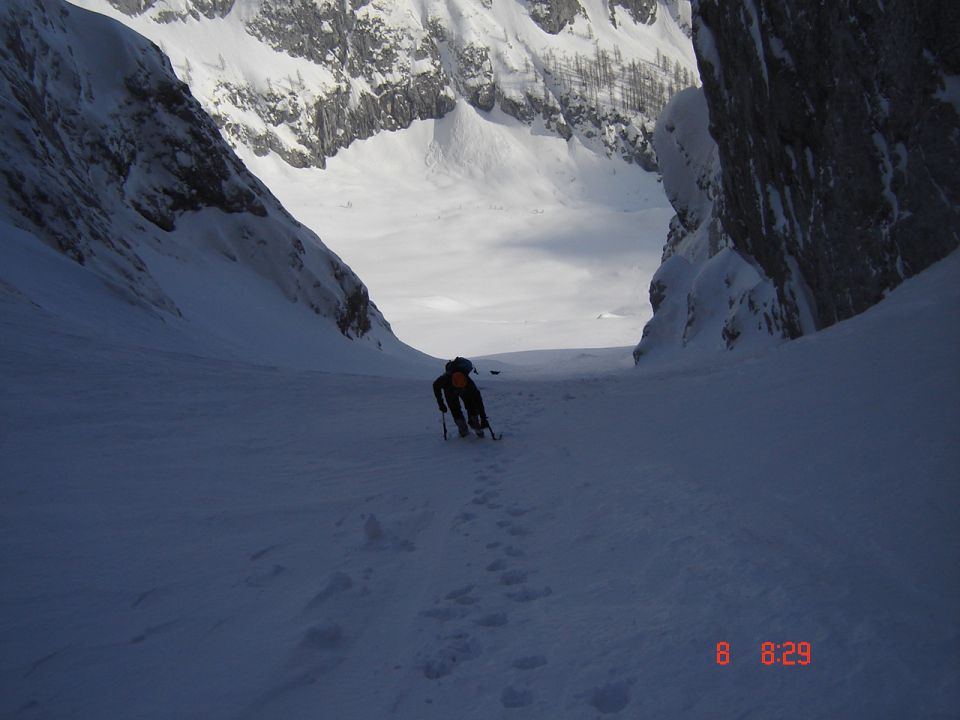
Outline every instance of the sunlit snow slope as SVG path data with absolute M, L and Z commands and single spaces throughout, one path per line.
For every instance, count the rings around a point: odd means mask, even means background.
M 960 706 L 960 528 L 957 524 L 960 408 L 960 258 L 956 254 L 901 287 L 876 308 L 816 335 L 723 365 L 665 372 L 591 370 L 588 364 L 621 362 L 580 352 L 565 376 L 552 356 L 553 378 L 547 380 L 529 355 L 525 365 L 478 360 L 489 416 L 503 440 L 443 439 L 429 383 L 440 368 L 420 368 L 418 380 L 301 371 L 142 349 L 140 340 L 119 343 L 24 299 L 5 281 L 0 292 L 0 716 L 15 718 L 401 718 L 421 720 L 512 718 L 947 718 Z M 809 665 L 762 665 L 760 644 L 810 642 Z M 718 642 L 731 643 L 731 664 L 716 664 Z
M 262 159 L 241 151 L 245 161 L 309 227 L 323 228 L 324 238 L 368 284 L 372 296 L 401 340 L 438 357 L 542 348 L 626 346 L 636 338 L 651 315 L 645 289 L 659 264 L 668 222 L 673 213 L 654 174 L 619 160 L 598 156 L 573 139 L 569 143 L 547 133 L 536 133 L 499 111 L 484 114 L 462 102 L 442 120 L 419 121 L 402 133 L 384 133 L 354 144 L 330 160 L 326 170 L 291 168 L 274 156 Z

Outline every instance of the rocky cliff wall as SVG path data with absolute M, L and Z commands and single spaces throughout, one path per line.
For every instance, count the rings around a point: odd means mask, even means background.
M 860 312 L 879 301 L 887 291 L 957 247 L 960 238 L 960 104 L 960 46 L 955 37 L 960 24 L 960 5 L 950 0 L 848 0 L 826 3 L 803 0 L 747 0 L 741 3 L 700 0 L 695 3 L 694 39 L 710 114 L 710 130 L 718 145 L 724 196 L 723 225 L 737 250 L 753 258 L 775 283 L 782 303 L 790 310 L 785 332 L 792 338 L 802 333 L 796 310 L 798 299 L 788 292 L 789 265 L 794 260 L 811 296 L 818 325 L 823 327 Z
M 725 202 L 718 148 L 708 131 L 709 117 L 703 90 L 690 88 L 677 95 L 662 113 L 654 135 L 654 144 L 660 164 L 664 189 L 677 214 L 671 221 L 662 264 L 650 282 L 650 299 L 655 315 L 645 326 L 642 339 L 634 351 L 635 360 L 674 354 L 680 350 L 694 350 L 708 354 L 734 349 L 758 348 L 786 335 L 788 311 L 779 300 L 775 284 L 752 259 L 736 250 L 722 223 Z M 799 303 L 800 321 L 806 332 L 817 327 L 806 304 Z M 795 274 L 788 279 L 791 294 L 798 285 Z
M 695 42 L 716 160 L 688 160 L 696 169 L 682 183 L 695 182 L 711 196 L 708 224 L 721 242 L 705 244 L 701 218 L 690 212 L 690 192 L 667 188 L 678 211 L 665 252 L 665 267 L 650 289 L 655 308 L 676 293 L 667 306 L 685 315 L 688 325 L 704 312 L 685 282 L 665 283 L 666 265 L 676 250 L 696 267 L 686 275 L 701 273 L 709 259 L 722 252 L 733 252 L 758 272 L 758 285 L 774 289 L 766 307 L 751 301 L 758 322 L 717 323 L 709 329 L 713 347 L 736 348 L 759 330 L 774 342 L 822 328 L 867 309 L 905 279 L 956 249 L 960 240 L 960 64 L 960 47 L 954 33 L 960 25 L 960 6 L 952 2 L 849 0 L 827 3 L 797 0 L 727 2 L 703 0 L 693 2 Z M 687 340 L 655 315 L 636 353 L 639 359 L 663 343 L 684 346 Z M 743 303 L 740 294 L 721 288 L 712 296 L 724 314 Z M 676 145 L 670 113 L 665 113 L 657 130 L 666 145 Z M 701 130 L 687 130 L 688 143 Z

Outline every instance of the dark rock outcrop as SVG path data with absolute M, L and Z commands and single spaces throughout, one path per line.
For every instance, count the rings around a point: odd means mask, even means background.
M 652 24 L 656 19 L 658 2 L 655 0 L 609 0 L 610 9 L 612 14 L 616 6 L 622 7 L 627 10 L 634 21 L 639 24 Z
M 169 22 L 182 20 L 188 17 L 196 19 L 203 17 L 210 19 L 225 17 L 233 8 L 236 0 L 191 0 L 190 4 L 183 10 L 178 12 L 165 8 L 159 14 L 160 21 Z M 134 16 L 142 14 L 159 4 L 159 0 L 108 0 L 112 6 L 127 15 Z
M 247 23 L 247 29 L 250 34 L 262 40 L 275 49 L 295 57 L 302 57 L 318 64 L 329 62 L 346 66 L 349 52 L 348 36 L 355 24 L 355 15 L 342 13 L 342 8 L 332 5 L 319 5 L 311 0 L 264 0 L 257 15 Z
M 780 301 L 788 312 L 786 332 L 793 338 L 801 333 L 797 298 L 787 288 L 793 260 L 809 291 L 818 325 L 826 326 L 860 312 L 879 301 L 887 291 L 956 248 L 960 242 L 960 108 L 955 85 L 960 74 L 960 45 L 956 42 L 960 5 L 950 0 L 849 0 L 827 3 L 800 0 L 735 3 L 705 0 L 695 4 L 695 43 L 722 170 L 724 204 L 722 222 L 736 249 L 755 260 L 775 283 Z
M 133 16 L 138 15 L 150 9 L 156 4 L 157 0 L 108 0 L 111 5 L 125 14 Z
M 368 14 L 357 16 L 356 8 L 332 3 L 318 4 L 308 0 L 263 0 L 258 13 L 247 25 L 248 32 L 277 50 L 329 68 L 338 78 L 338 86 L 311 103 L 302 102 L 294 88 L 290 90 L 291 102 L 284 104 L 293 111 L 290 118 L 270 118 L 274 101 L 252 92 L 246 87 L 228 87 L 239 107 L 250 107 L 273 126 L 284 124 L 292 128 L 302 149 L 294 150 L 284 146 L 273 132 L 250 133 L 249 128 L 235 127 L 242 140 L 261 153 L 275 151 L 295 166 L 314 165 L 324 168 L 326 159 L 355 140 L 367 138 L 380 131 L 407 128 L 414 120 L 440 118 L 455 107 L 449 80 L 441 63 L 437 44 L 428 33 L 417 49 L 417 58 L 428 66 L 428 70 L 396 78 L 397 50 L 404 42 L 401 31 L 386 26 L 380 18 Z M 362 79 L 371 90 L 354 97 L 351 79 Z M 221 126 L 230 130 L 230 117 L 215 110 L 211 113 Z M 483 104 L 493 94 L 478 90 L 475 100 Z
M 578 0 L 528 0 L 528 4 L 531 18 L 546 32 L 554 35 L 558 34 L 579 15 L 585 15 L 584 11 Z
M 487 47 L 474 43 L 465 46 L 456 48 L 456 55 L 460 71 L 457 75 L 459 90 L 471 105 L 485 111 L 491 111 L 496 103 L 497 89 Z
M 631 118 L 615 109 L 598 109 L 577 96 L 563 95 L 560 99 L 560 112 L 564 123 L 569 127 L 575 127 L 587 141 L 599 141 L 608 156 L 618 156 L 628 162 L 634 163 L 649 171 L 656 171 L 658 166 L 652 144 L 652 130 L 642 123 L 637 123 Z

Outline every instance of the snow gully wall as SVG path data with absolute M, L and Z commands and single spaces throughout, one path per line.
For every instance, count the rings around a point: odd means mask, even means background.
M 0 219 L 29 232 L 99 276 L 127 302 L 146 305 L 174 315 L 183 314 L 171 290 L 158 281 L 151 257 L 186 258 L 207 269 L 218 263 L 245 268 L 279 291 L 291 303 L 300 303 L 348 337 L 393 337 L 360 279 L 309 230 L 295 220 L 237 158 L 157 47 L 117 23 L 58 0 L 8 0 L 0 9 L 0 123 L 8 131 L 0 156 Z
M 694 41 L 720 167 L 717 212 L 725 239 L 714 244 L 713 254 L 730 247 L 772 282 L 781 318 L 762 331 L 776 338 L 793 338 L 809 331 L 802 316 L 809 311 L 819 329 L 856 314 L 878 302 L 887 291 L 957 248 L 960 238 L 960 64 L 955 28 L 960 27 L 960 6 L 952 0 L 852 0 L 825 3 L 806 0 L 747 0 L 737 3 L 703 0 L 694 3 Z M 730 326 L 725 336 L 714 338 L 716 346 L 733 348 L 747 328 Z M 671 291 L 655 280 L 650 293 L 661 301 Z M 715 301 L 736 303 L 739 296 L 721 294 Z M 652 347 L 642 340 L 637 358 Z M 756 326 L 765 324 L 757 312 Z

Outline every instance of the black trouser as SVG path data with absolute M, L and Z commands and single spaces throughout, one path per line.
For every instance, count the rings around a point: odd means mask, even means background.
M 460 427 L 464 425 L 465 421 L 462 409 L 461 411 L 460 400 L 462 399 L 468 418 L 482 421 L 485 414 L 482 402 L 479 397 L 461 396 L 456 391 L 449 388 L 444 388 L 444 394 L 447 405 L 456 424 Z

